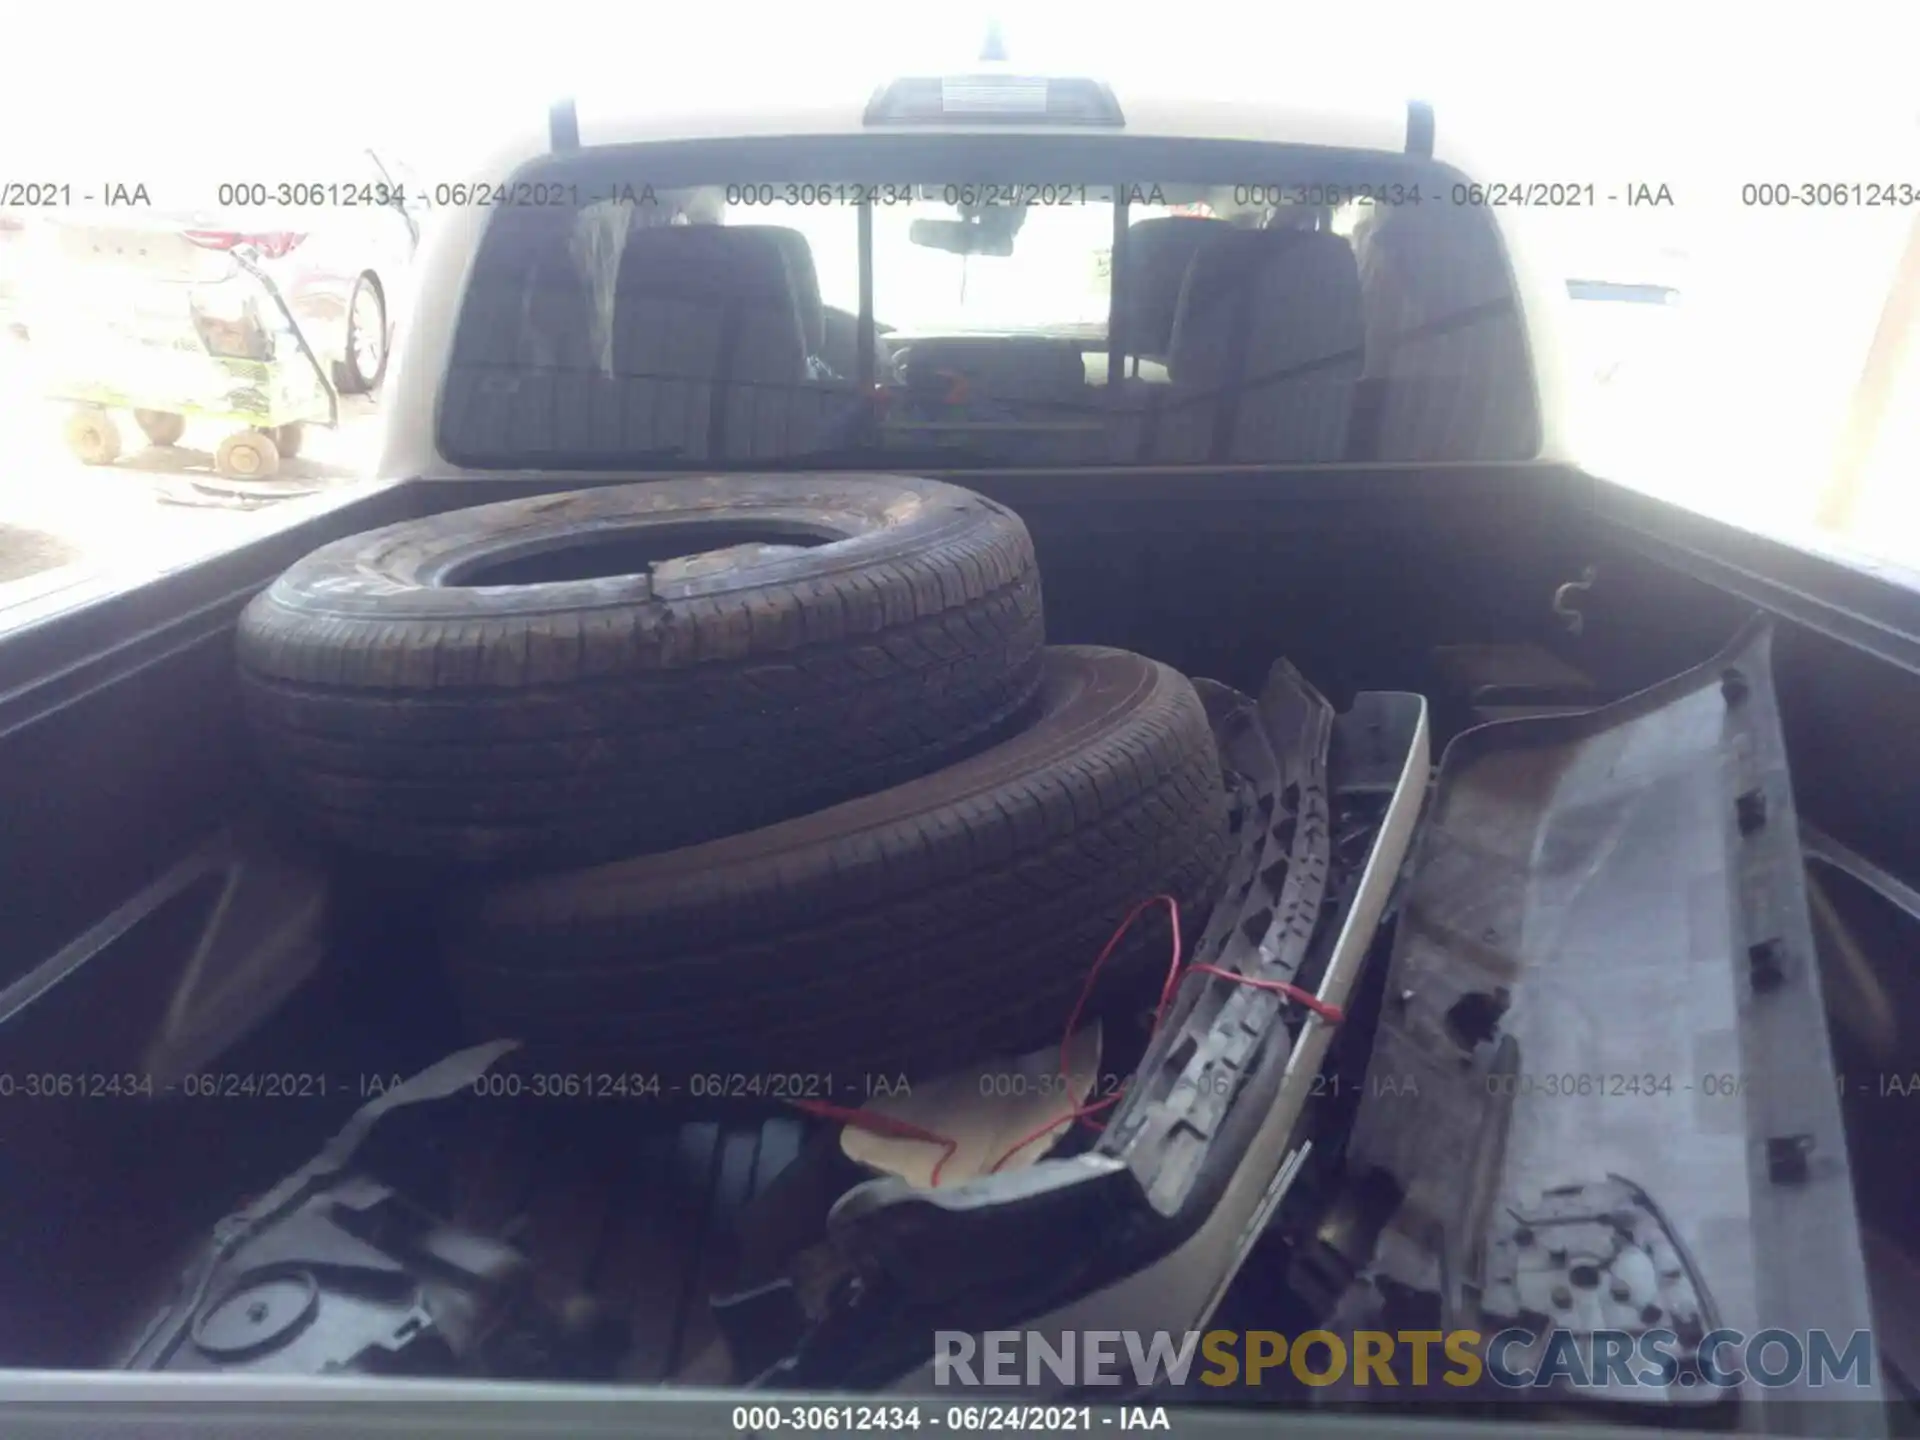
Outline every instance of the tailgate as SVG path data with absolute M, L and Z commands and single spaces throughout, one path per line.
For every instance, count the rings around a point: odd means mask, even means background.
M 1347 1157 L 1350 1173 L 1386 1175 L 1403 1199 L 1374 1258 L 1374 1287 L 1438 1294 L 1443 1327 L 1518 1333 L 1507 1360 L 1534 1377 L 1526 1398 L 1546 1399 L 1546 1356 L 1595 1354 L 1608 1336 L 1635 1342 L 1624 1377 L 1601 1365 L 1561 1371 L 1553 1393 L 1619 1402 L 1842 1401 L 1822 1407 L 1821 1426 L 1876 1428 L 1878 1388 L 1866 1367 L 1824 1385 L 1816 1367 L 1705 1384 L 1706 1364 L 1738 1367 L 1743 1338 L 1771 1331 L 1843 1352 L 1870 1328 L 1868 1296 L 1836 1080 L 1811 937 L 1793 798 L 1770 673 L 1769 630 L 1759 624 L 1712 662 L 1612 706 L 1575 715 L 1491 723 L 1457 737 L 1441 764 L 1388 975 L 1388 1001 Z M 1637 1363 L 1656 1336 L 1681 1364 L 1663 1384 Z

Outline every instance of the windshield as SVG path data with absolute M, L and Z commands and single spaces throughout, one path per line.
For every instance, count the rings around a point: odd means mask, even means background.
M 760 177 L 725 179 L 723 162 L 611 149 L 545 162 L 503 189 L 480 250 L 456 338 L 441 426 L 444 453 L 473 468 L 941 463 L 1057 467 L 1525 458 L 1536 447 L 1532 381 L 1504 259 L 1490 223 L 1445 171 L 1394 155 L 1348 156 L 1334 173 L 1322 155 L 1276 147 L 1159 143 L 1131 168 L 1124 144 L 1061 163 L 1050 181 L 1024 178 L 1053 142 L 1030 142 L 1018 172 L 948 136 L 920 146 L 911 170 L 860 146 L 809 165 L 800 146 L 760 148 Z

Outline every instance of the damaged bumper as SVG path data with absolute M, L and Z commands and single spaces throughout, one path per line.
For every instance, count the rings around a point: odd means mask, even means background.
M 790 1254 L 772 1282 L 712 1300 L 734 1382 L 781 1388 L 924 1386 L 935 1333 L 1016 1326 L 1178 1328 L 1205 1322 L 1304 1160 L 1303 1117 L 1414 831 L 1428 776 L 1426 705 L 1417 695 L 1367 694 L 1340 717 L 1290 667 L 1278 666 L 1259 700 L 1216 686 L 1205 694 L 1237 793 L 1240 846 L 1226 896 L 1186 958 L 1190 971 L 1100 1137 L 1076 1153 L 934 1189 L 889 1176 L 858 1183 L 820 1207 L 835 1284 L 811 1287 Z M 438 1111 L 473 1087 L 510 1047 L 504 1043 L 456 1054 L 369 1104 L 314 1160 L 220 1226 L 178 1292 L 128 1349 L 128 1369 L 388 1372 L 612 1378 L 620 1342 L 602 1336 L 571 1295 L 553 1293 L 512 1245 L 437 1218 L 445 1202 L 375 1152 L 423 1153 Z

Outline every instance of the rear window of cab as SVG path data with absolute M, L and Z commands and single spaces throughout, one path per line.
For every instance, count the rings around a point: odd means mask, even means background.
M 955 465 L 1018 468 L 1516 460 L 1538 453 L 1535 388 L 1511 277 L 1495 227 L 1451 170 L 1404 156 L 1104 137 L 862 136 L 831 140 L 634 146 L 554 156 L 518 173 L 487 221 L 461 312 L 440 405 L 441 449 L 453 462 L 478 469 Z

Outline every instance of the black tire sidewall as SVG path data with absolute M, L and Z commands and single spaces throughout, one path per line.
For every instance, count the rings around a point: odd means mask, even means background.
M 481 618 L 537 617 L 706 599 L 827 578 L 936 549 L 980 521 L 983 508 L 1017 525 L 1008 512 L 958 487 L 903 476 L 820 476 L 811 488 L 780 477 L 735 476 L 653 482 L 492 504 L 397 524 L 321 548 L 284 572 L 255 604 L 328 625 L 428 623 Z M 843 525 L 843 537 L 795 556 L 663 592 L 639 576 L 522 585 L 470 587 L 441 585 L 438 577 L 553 540 L 558 550 L 573 533 L 586 540 L 651 525 L 708 521 L 730 523 L 817 522 L 823 529 Z M 887 513 L 915 496 L 926 503 L 903 521 Z
M 1181 903 L 1185 930 L 1195 935 L 1224 875 L 1230 845 L 1219 757 L 1200 697 L 1176 671 L 1122 651 L 1049 649 L 1040 711 L 1023 732 L 943 771 L 800 819 L 673 852 L 469 891 L 449 907 L 443 931 L 449 975 L 475 1023 L 491 1032 L 505 1024 L 539 1051 L 654 1066 L 746 1070 L 831 1068 L 844 1079 L 904 1067 L 920 1078 L 1000 1050 L 1056 1041 L 1099 949 L 1131 907 L 1161 892 Z M 1102 971 L 1128 993 L 1167 957 L 1164 918 L 1123 944 Z M 711 987 L 712 1023 L 694 1018 Z
M 346 848 L 431 865 L 553 867 L 671 849 L 767 825 L 898 784 L 994 744 L 1021 718 L 1039 684 L 1045 622 L 1031 537 L 1016 516 L 970 492 L 930 480 L 865 476 L 723 476 L 576 492 L 409 521 L 314 552 L 248 605 L 238 626 L 241 692 L 269 779 Z M 768 514 L 849 536 L 814 548 L 765 553 L 726 544 L 712 566 L 671 561 L 644 574 L 526 585 L 438 587 L 428 582 L 466 559 L 497 559 L 514 546 L 694 518 L 753 528 Z

